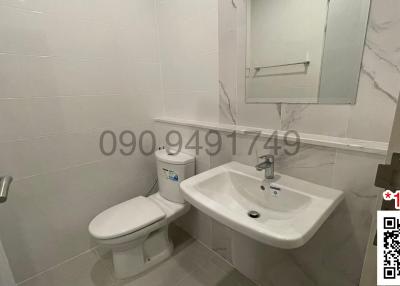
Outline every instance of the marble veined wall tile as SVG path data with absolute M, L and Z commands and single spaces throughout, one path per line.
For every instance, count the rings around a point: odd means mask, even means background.
M 345 199 L 311 240 L 301 248 L 293 250 L 283 250 L 264 245 L 221 225 L 206 215 L 195 209 L 181 219 L 178 223 L 195 237 L 229 261 L 241 272 L 263 286 L 277 285 L 284 286 L 300 285 L 333 286 L 339 285 L 352 286 L 357 286 L 360 275 L 373 212 L 375 208 L 377 192 L 374 186 L 374 181 L 377 165 L 385 161 L 384 156 L 359 152 L 337 150 L 333 148 L 321 147 L 304 144 L 300 145 L 299 151 L 292 155 L 287 155 L 284 151 L 294 152 L 293 147 L 286 146 L 279 142 L 281 148 L 276 156 L 276 171 L 284 174 L 345 191 Z M 246 136 L 238 135 L 235 155 L 229 140 L 224 141 L 221 154 L 210 158 L 209 169 L 233 160 L 252 166 L 256 165 L 258 161 L 258 156 L 265 154 L 273 154 L 273 150 L 265 149 L 266 139 L 259 139 L 251 151 L 250 149 L 255 134 Z M 285 268 L 289 271 L 290 275 L 283 275 Z
M 271 138 L 259 138 L 252 149 L 256 134 L 250 134 L 247 136 L 237 136 L 236 154 L 232 156 L 232 159 L 246 165 L 254 166 L 260 162 L 259 156 L 270 154 L 275 156 L 275 169 L 277 172 L 330 187 L 332 184 L 333 169 L 335 164 L 336 149 L 314 146 L 306 144 L 300 144 L 296 152 L 296 146 L 288 146 L 282 141 L 277 141 L 276 147 L 272 136 Z M 278 148 L 275 153 L 274 147 Z
M 211 156 L 210 157 L 210 167 L 212 168 L 231 162 L 233 159 L 233 151 L 235 150 L 235 146 L 236 142 L 232 136 L 232 133 L 220 133 L 221 135 L 221 147 L 219 151 L 218 152 L 218 147 L 216 147 L 211 151 L 216 154 Z
M 347 137 L 387 142 L 389 139 L 394 114 L 400 91 L 400 41 L 398 36 L 400 29 L 400 15 L 394 12 L 400 10 L 399 1 L 372 1 L 371 12 L 364 53 L 358 96 L 356 105 L 352 107 L 347 134 Z
M 232 262 L 232 230 L 226 226 L 221 224 L 213 219 L 212 226 L 212 249 L 227 261 Z
M 213 228 L 212 224 L 213 222 L 211 218 L 198 210 L 192 207 L 190 211 L 182 217 L 178 219 L 175 223 L 195 238 L 205 244 L 208 248 L 212 249 L 213 245 L 212 236 L 212 232 Z
M 237 15 L 237 6 L 233 4 L 234 2 L 223 0 L 219 0 L 219 89 L 219 106 L 220 122 L 222 123 L 237 124 L 237 89 L 236 85 L 237 69 L 237 61 L 231 59 L 236 59 L 237 49 L 237 27 L 236 23 Z
M 347 132 L 347 137 L 366 140 L 388 142 L 390 137 L 396 104 L 391 98 L 387 96 L 375 86 L 374 82 L 363 72 L 360 78 L 360 84 L 359 89 L 360 95 L 357 100 L 357 104 L 351 107 L 351 111 L 348 124 Z
M 377 191 L 374 185 L 374 181 L 377 164 L 384 162 L 385 157 L 377 155 L 367 155 L 363 153 L 338 151 L 334 170 L 332 186 L 345 192 L 345 199 L 310 242 L 301 248 L 292 252 L 293 258 L 305 267 L 317 285 L 331 286 L 338 285 L 358 285 L 362 268 L 366 246 L 370 229 L 372 214 L 375 210 Z
M 281 173 L 315 183 L 320 185 L 324 185 L 330 187 L 332 186 L 332 177 L 335 164 L 335 160 L 336 150 L 331 148 L 318 147 L 305 144 L 301 144 L 298 152 L 293 155 L 288 155 L 282 150 L 276 160 L 276 170 Z M 294 153 L 293 148 L 289 148 L 284 146 L 282 147 Z
M 340 137 L 345 137 L 351 108 L 350 105 L 326 105 L 304 104 L 282 104 L 282 108 L 281 121 L 283 130 L 295 130 L 299 132 Z
M 233 62 L 237 62 L 236 102 L 237 106 L 230 109 L 236 110 L 237 124 L 263 128 L 288 130 L 294 129 L 300 132 L 361 139 L 376 141 L 388 141 L 394 113 L 394 108 L 400 92 L 400 41 L 397 35 L 400 28 L 399 14 L 392 11 L 398 11 L 399 2 L 392 1 L 372 1 L 371 13 L 366 42 L 359 88 L 356 105 L 326 105 L 304 104 L 245 104 L 245 79 L 246 29 L 245 1 L 237 1 L 236 6 L 237 13 L 230 16 L 236 17 L 237 25 L 237 42 L 236 47 L 229 42 L 233 39 L 220 34 L 220 46 L 225 48 L 219 52 L 224 55 L 220 70 L 220 78 L 226 78 L 233 70 L 226 67 Z M 220 121 L 226 123 L 231 121 L 226 96 L 220 96 Z M 224 1 L 225 5 L 230 1 Z M 225 7 L 221 5 L 221 10 Z M 235 102 L 231 100 L 231 105 Z
M 287 155 L 281 149 L 276 156 L 276 168 L 278 172 L 323 185 L 339 189 L 345 191 L 345 199 L 312 239 L 303 247 L 290 251 L 269 247 L 236 232 L 215 226 L 212 220 L 204 214 L 194 210 L 185 219 L 187 228 L 194 236 L 219 252 L 222 256 L 231 257 L 233 265 L 241 272 L 263 286 L 279 285 L 352 286 L 358 285 L 373 212 L 376 201 L 376 190 L 374 180 L 377 165 L 385 160 L 383 156 L 366 154 L 361 152 L 345 151 L 303 144 L 295 155 Z M 400 31 L 399 1 L 393 0 L 381 1 L 373 0 L 357 99 L 357 103 L 353 105 L 262 104 L 245 104 L 245 65 L 244 58 L 246 46 L 245 42 L 246 24 L 244 9 L 246 1 L 236 0 L 234 2 L 221 0 L 219 4 L 229 10 L 219 17 L 223 22 L 225 33 L 219 33 L 220 49 L 220 77 L 214 81 L 221 80 L 219 96 L 219 120 L 223 123 L 235 124 L 269 129 L 296 130 L 300 132 L 387 142 L 389 138 L 395 107 L 400 91 L 400 39 L 397 35 Z M 224 140 L 222 150 L 219 155 L 210 157 L 209 169 L 233 160 L 252 166 L 258 163 L 258 156 L 273 152 L 264 148 L 265 139 L 259 141 L 249 155 L 249 150 L 255 135 L 245 136 L 241 135 L 237 138 L 236 153 L 228 141 Z M 232 81 L 232 71 L 237 73 L 236 82 Z M 236 29 L 230 25 L 236 20 Z M 227 244 L 231 247 L 229 256 Z

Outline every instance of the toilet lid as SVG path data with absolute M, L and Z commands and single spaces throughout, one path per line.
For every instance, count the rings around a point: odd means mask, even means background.
M 166 214 L 153 202 L 149 199 L 144 197 L 137 197 L 117 205 L 106 210 L 93 219 L 89 226 L 89 231 L 91 235 L 98 239 L 110 239 L 120 237 L 134 232 L 144 228 L 165 218 Z

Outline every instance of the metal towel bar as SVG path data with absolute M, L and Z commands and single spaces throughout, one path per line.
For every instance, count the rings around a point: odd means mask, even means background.
M 307 66 L 311 63 L 308 59 L 307 61 L 296 62 L 292 63 L 276 65 L 264 66 L 257 66 L 253 68 L 257 71 L 258 71 L 262 69 L 273 68 L 288 66 L 299 65 L 303 64 L 303 65 Z
M 6 176 L 4 177 L 0 177 L 0 203 L 2 203 L 6 202 L 8 196 L 8 192 L 11 184 L 13 180 L 14 179 L 10 176 Z

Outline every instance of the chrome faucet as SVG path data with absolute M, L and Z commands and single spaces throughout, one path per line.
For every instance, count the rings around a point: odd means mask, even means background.
M 274 179 L 274 162 L 275 160 L 273 155 L 265 155 L 258 158 L 263 159 L 265 159 L 265 161 L 256 165 L 255 168 L 256 166 L 257 171 L 260 171 L 265 170 L 265 179 Z

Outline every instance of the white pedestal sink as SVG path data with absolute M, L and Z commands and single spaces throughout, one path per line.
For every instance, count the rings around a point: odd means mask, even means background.
M 300 247 L 307 243 L 343 199 L 343 192 L 277 173 L 274 180 L 267 183 L 264 180 L 264 173 L 256 171 L 254 167 L 247 166 L 236 162 L 231 162 L 200 174 L 183 181 L 180 185 L 186 200 L 192 205 L 221 223 L 260 242 L 279 248 L 291 249 Z

